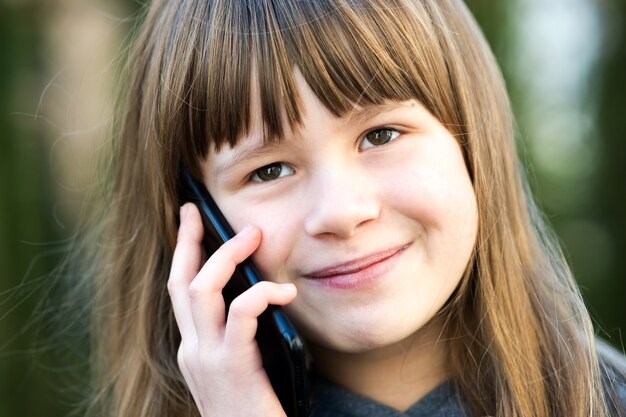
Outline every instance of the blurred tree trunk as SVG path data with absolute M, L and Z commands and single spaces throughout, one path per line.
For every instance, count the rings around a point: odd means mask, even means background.
M 594 215 L 596 220 L 610 235 L 612 244 L 610 262 L 606 277 L 598 277 L 606 282 L 603 293 L 589 293 L 588 299 L 593 309 L 598 312 L 600 326 L 611 338 L 610 342 L 623 349 L 624 345 L 621 339 L 620 328 L 626 331 L 626 146 L 626 3 L 622 0 L 607 0 L 600 3 L 605 20 L 604 54 L 595 71 L 598 84 L 598 111 L 597 115 L 598 131 L 602 138 L 601 147 L 601 161 L 598 168 L 597 183 L 594 191 L 596 203 Z
M 70 408 L 59 400 L 58 377 L 50 369 L 46 369 L 48 349 L 45 343 L 47 318 L 33 315 L 37 305 L 49 295 L 48 275 L 59 260 L 58 248 L 50 244 L 60 238 L 54 218 L 54 185 L 49 176 L 48 149 L 43 139 L 42 122 L 35 117 L 38 97 L 45 86 L 44 65 L 42 57 L 42 30 L 46 9 L 36 2 L 14 3 L 2 7 L 0 18 L 0 89 L 2 96 L 0 103 L 0 416 L 47 416 L 66 415 Z

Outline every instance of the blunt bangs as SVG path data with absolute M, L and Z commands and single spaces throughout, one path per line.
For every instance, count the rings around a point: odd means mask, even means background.
M 252 99 L 259 100 L 265 141 L 276 141 L 283 137 L 281 114 L 285 114 L 290 128 L 294 130 L 301 121 L 301 105 L 295 85 L 293 70 L 297 67 L 316 96 L 331 113 L 339 117 L 353 110 L 355 106 L 377 105 L 392 100 L 403 101 L 416 98 L 437 117 L 445 122 L 443 103 L 449 100 L 451 89 L 448 75 L 433 78 L 433 74 L 447 74 L 446 62 L 438 42 L 433 21 L 423 17 L 429 15 L 426 5 L 406 0 L 316 0 L 282 1 L 260 0 L 233 1 L 217 0 L 206 6 L 207 21 L 193 26 L 201 32 L 189 39 L 196 39 L 196 45 L 187 45 L 189 61 L 186 87 L 177 98 L 186 97 L 186 120 L 187 138 L 183 138 L 183 158 L 192 166 L 205 157 L 211 146 L 218 149 L 226 144 L 233 146 L 250 131 Z M 258 97 L 251 98 L 252 91 L 258 92 Z

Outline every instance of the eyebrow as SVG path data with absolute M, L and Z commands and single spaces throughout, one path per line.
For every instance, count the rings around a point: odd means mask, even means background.
M 261 140 L 253 140 L 254 144 L 247 146 L 242 146 L 242 148 L 235 151 L 233 156 L 227 161 L 221 164 L 216 164 L 214 171 L 216 177 L 228 170 L 238 165 L 252 157 L 262 157 L 271 153 L 285 144 L 278 142 L 268 142 Z M 347 119 L 344 123 L 346 125 L 360 124 L 378 114 L 387 112 L 407 106 L 405 104 L 394 102 L 389 102 L 380 104 L 368 104 L 359 109 L 354 110 L 346 115 Z
M 354 110 L 347 115 L 347 119 L 345 123 L 350 125 L 355 124 L 361 123 L 367 120 L 380 113 L 388 112 L 400 108 L 408 106 L 404 103 L 392 102 L 386 102 L 388 103 L 376 104 L 367 104 L 362 109 Z
M 239 149 L 235 150 L 233 156 L 231 157 L 225 162 L 221 164 L 217 163 L 214 170 L 214 174 L 217 176 L 252 157 L 260 157 L 269 154 L 282 145 L 278 142 L 267 142 L 258 140 L 255 140 L 253 145 L 243 146 Z

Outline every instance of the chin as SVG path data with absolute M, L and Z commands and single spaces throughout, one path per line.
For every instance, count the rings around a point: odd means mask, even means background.
M 410 329 L 406 328 L 397 328 L 384 324 L 375 325 L 367 324 L 360 326 L 353 326 L 349 328 L 339 329 L 326 328 L 323 332 L 313 332 L 308 338 L 312 342 L 322 347 L 345 353 L 362 353 L 385 348 L 400 342 L 409 337 L 419 330 L 419 326 Z
M 397 305 L 402 303 L 387 303 L 383 302 L 355 308 L 335 308 L 329 307 L 313 312 L 293 309 L 297 304 L 287 306 L 287 312 L 298 330 L 306 340 L 322 348 L 331 349 L 337 352 L 352 353 L 361 353 L 391 346 L 408 338 L 419 332 L 432 317 L 429 311 L 412 308 L 398 309 Z M 326 314 L 331 310 L 334 314 Z

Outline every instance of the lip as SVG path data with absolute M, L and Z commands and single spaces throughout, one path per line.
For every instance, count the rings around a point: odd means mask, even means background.
M 368 286 L 384 276 L 388 271 L 394 267 L 401 254 L 410 246 L 411 243 L 381 251 L 362 257 L 316 270 L 301 276 L 304 278 L 320 285 L 330 287 L 341 289 L 354 289 Z

